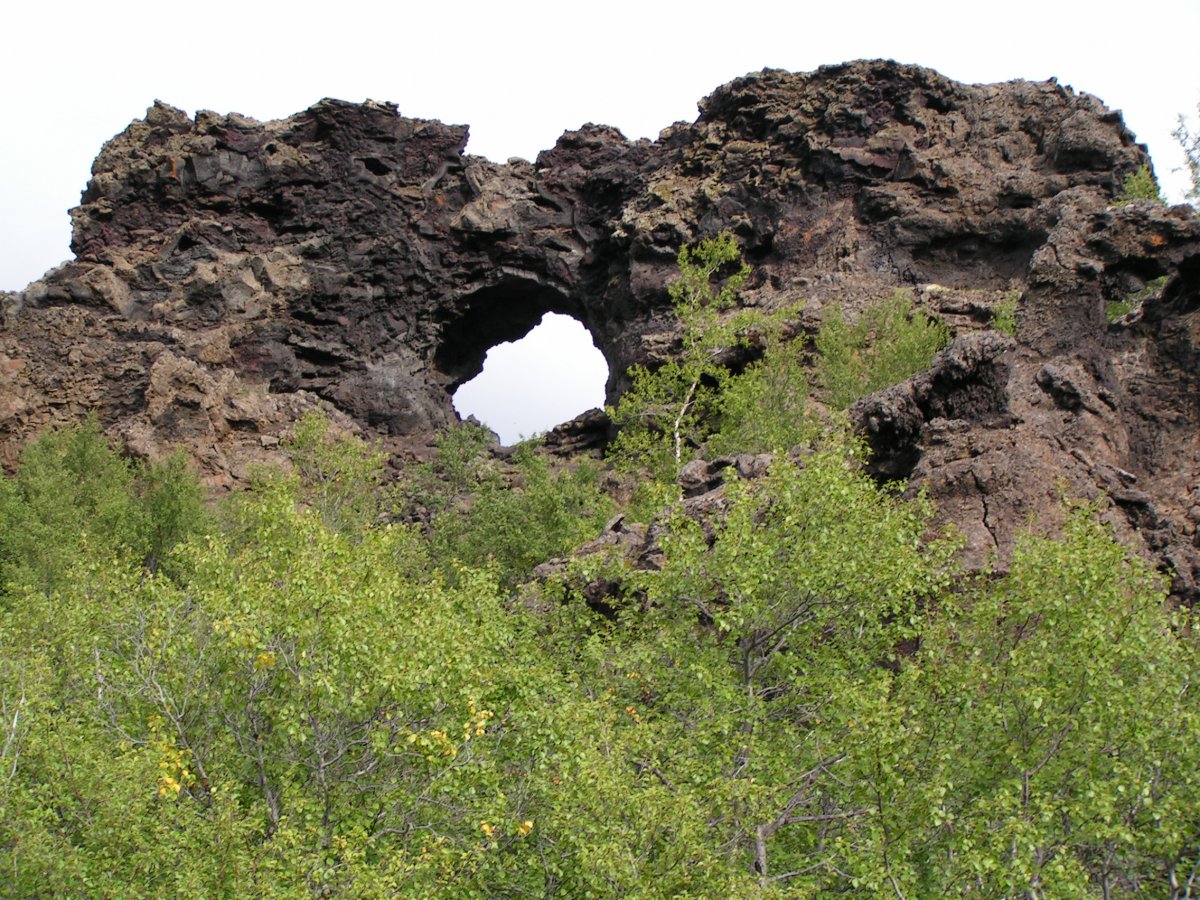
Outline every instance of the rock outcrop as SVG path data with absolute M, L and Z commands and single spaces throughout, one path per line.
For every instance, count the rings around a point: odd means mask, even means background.
M 855 310 L 899 286 L 912 288 L 958 335 L 930 372 L 860 402 L 852 412 L 872 443 L 880 477 L 906 477 L 928 490 L 964 532 L 975 559 L 1009 551 L 1016 531 L 1034 518 L 1053 521 L 1061 494 L 1108 497 L 1114 527 L 1170 570 L 1178 595 L 1195 600 L 1200 570 L 1200 222 L 1189 208 L 1112 204 L 1126 178 L 1149 160 L 1115 111 L 1053 82 L 963 86 L 922 68 L 862 61 L 800 75 L 768 70 L 733 81 L 701 102 L 699 119 L 666 128 L 657 141 L 629 141 L 612 128 L 590 125 L 568 133 L 535 160 L 497 164 L 465 154 L 466 128 L 404 118 L 393 105 L 325 100 L 288 119 L 266 123 L 203 111 L 193 119 L 160 103 L 103 148 L 74 219 L 74 260 L 0 303 L 0 462 L 10 466 L 29 435 L 90 408 L 135 453 L 154 456 L 184 444 L 213 484 L 233 484 L 257 461 L 272 457 L 290 421 L 317 403 L 400 452 L 454 419 L 451 392 L 478 372 L 489 347 L 522 335 L 548 311 L 572 314 L 587 326 L 611 367 L 610 398 L 622 391 L 627 367 L 670 354 L 674 333 L 664 294 L 679 245 L 726 228 L 736 233 L 754 269 L 747 305 L 805 304 L 800 328 L 812 328 L 827 303 Z M 997 301 L 1018 297 L 1015 340 L 988 330 Z M 1145 298 L 1133 313 L 1110 325 L 1105 304 L 1132 296 Z

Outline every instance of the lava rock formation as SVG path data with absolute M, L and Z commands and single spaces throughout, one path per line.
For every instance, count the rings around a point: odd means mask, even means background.
M 610 365 L 609 399 L 623 390 L 628 366 L 669 356 L 676 336 L 665 290 L 680 245 L 728 228 L 736 234 L 755 273 L 742 303 L 765 307 L 804 303 L 798 330 L 813 329 L 831 302 L 854 311 L 902 286 L 950 324 L 957 338 L 926 373 L 857 403 L 851 415 L 872 444 L 874 471 L 926 490 L 963 533 L 973 562 L 1006 557 L 1020 528 L 1059 517 L 1061 495 L 1101 500 L 1118 535 L 1162 562 L 1182 599 L 1200 599 L 1200 221 L 1189 207 L 1114 203 L 1126 178 L 1149 160 L 1116 111 L 1054 82 L 962 85 L 920 68 L 878 61 L 831 66 L 804 75 L 768 70 L 726 84 L 701 102 L 698 120 L 668 127 L 655 142 L 627 140 L 613 128 L 591 125 L 565 134 L 536 160 L 502 165 L 465 154 L 467 128 L 402 117 L 394 105 L 325 100 L 286 120 L 262 123 L 238 115 L 186 114 L 159 102 L 102 149 L 73 220 L 74 259 L 18 293 L 0 294 L 0 462 L 10 468 L 30 435 L 89 410 L 134 453 L 155 457 L 183 444 L 213 486 L 233 486 L 257 462 L 272 458 L 291 421 L 316 404 L 400 453 L 454 420 L 452 392 L 479 371 L 488 348 L 526 333 L 549 310 L 582 320 Z M 1016 297 L 1016 338 L 991 330 L 995 306 Z M 1105 305 L 1134 295 L 1142 301 L 1134 312 L 1110 324 Z

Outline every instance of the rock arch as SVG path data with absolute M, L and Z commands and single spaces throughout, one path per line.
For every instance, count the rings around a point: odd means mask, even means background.
M 270 122 L 156 106 L 103 148 L 74 219 L 74 260 L 18 293 L 0 295 L 0 464 L 11 467 L 27 437 L 90 408 L 135 453 L 154 456 L 185 447 L 214 484 L 229 486 L 245 479 L 253 463 L 277 458 L 281 439 L 302 412 L 320 403 L 400 456 L 424 450 L 431 432 L 454 420 L 452 390 L 478 371 L 488 347 L 525 333 L 548 311 L 566 312 L 585 324 L 609 364 L 608 399 L 622 391 L 629 365 L 667 360 L 679 349 L 666 291 L 680 245 L 728 228 L 755 263 L 745 305 L 803 310 L 796 328 L 813 331 L 825 306 L 838 303 L 852 314 L 901 285 L 916 289 L 965 335 L 957 369 L 936 385 L 909 385 L 907 428 L 883 427 L 899 410 L 863 402 L 876 435 L 906 434 L 904 468 L 961 528 L 980 557 L 1010 548 L 1016 528 L 1033 512 L 1053 515 L 1064 476 L 1081 498 L 1107 491 L 1149 548 L 1170 561 L 1180 597 L 1200 597 L 1196 350 L 1200 219 L 1146 202 L 1113 207 L 1125 178 L 1150 161 L 1116 112 L 1055 82 L 960 85 L 924 68 L 867 60 L 803 74 L 766 70 L 733 81 L 702 101 L 698 120 L 667 127 L 656 141 L 626 140 L 616 129 L 586 124 L 531 161 L 495 163 L 466 154 L 466 128 L 401 116 L 393 105 L 325 100 L 288 119 Z M 1102 300 L 1160 274 L 1172 278 L 1136 320 L 1107 324 Z M 973 339 L 1006 291 L 1018 294 L 1015 349 Z
M 489 351 L 503 344 L 519 342 L 540 325 L 547 314 L 567 316 L 582 327 L 602 356 L 608 373 L 613 372 L 616 347 L 604 340 L 602 331 L 588 326 L 588 304 L 576 293 L 528 272 L 507 271 L 485 284 L 456 297 L 448 306 L 439 328 L 439 342 L 433 354 L 431 369 L 449 397 L 456 398 L 459 389 L 484 373 L 484 365 Z M 558 420 L 539 423 L 535 430 L 547 429 L 562 423 Z M 610 396 L 613 380 L 610 374 L 604 385 L 606 401 Z M 562 417 L 566 419 L 585 411 L 584 404 Z M 500 422 L 490 422 L 502 435 L 504 430 Z M 453 406 L 462 413 L 458 400 L 453 399 Z M 543 397 L 553 396 L 556 392 L 550 389 Z M 528 360 L 530 367 L 537 367 L 536 361 Z M 566 373 L 564 380 L 569 381 L 571 373 Z
M 445 308 L 438 344 L 433 356 L 433 366 L 449 395 L 480 373 L 488 350 L 501 343 L 518 340 L 528 334 L 541 320 L 546 313 L 558 313 L 571 316 L 587 327 L 587 312 L 577 296 L 530 273 L 504 273 L 492 282 L 464 293 Z M 604 354 L 597 334 L 592 332 L 593 339 Z

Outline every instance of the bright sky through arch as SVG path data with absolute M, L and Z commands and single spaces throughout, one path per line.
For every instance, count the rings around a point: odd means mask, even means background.
M 532 331 L 519 341 L 502 343 L 489 350 L 481 374 L 460 387 L 454 397 L 455 408 L 463 419 L 473 415 L 500 435 L 502 444 L 511 445 L 545 431 L 592 408 L 603 406 L 608 367 L 585 327 L 570 316 L 548 313 Z

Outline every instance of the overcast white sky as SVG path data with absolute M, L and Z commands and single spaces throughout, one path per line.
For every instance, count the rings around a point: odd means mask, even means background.
M 604 405 L 608 366 L 585 327 L 570 316 L 548 313 L 526 337 L 516 342 L 506 342 L 489 349 L 480 375 L 463 385 L 454 395 L 454 407 L 463 419 L 472 414 L 498 434 L 503 444 L 510 445 L 570 420 L 582 412 Z
M 652 137 L 674 121 L 695 119 L 697 100 L 731 78 L 768 66 L 801 71 L 851 59 L 885 57 L 929 66 L 963 82 L 1053 77 L 1124 111 L 1128 125 L 1149 145 L 1159 177 L 1174 201 L 1183 196 L 1182 158 L 1170 134 L 1179 113 L 1194 111 L 1200 92 L 1200 0 L 1145 0 L 1136 4 L 1027 0 L 987 3 L 858 0 L 852 3 L 609 0 L 586 4 L 561 0 L 482 2 L 279 2 L 204 0 L 192 3 L 10 0 L 0 12 L 4 70 L 0 101 L 0 289 L 17 290 L 69 256 L 69 218 L 101 144 L 143 113 L 156 98 L 188 110 L 236 111 L 260 119 L 282 118 L 324 98 L 393 100 L 402 114 L 471 125 L 469 151 L 501 161 L 511 156 L 534 157 L 563 131 L 590 121 L 617 126 L 629 137 Z

